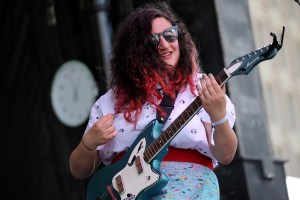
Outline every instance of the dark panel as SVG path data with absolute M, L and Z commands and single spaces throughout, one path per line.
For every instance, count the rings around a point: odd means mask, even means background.
M 30 1 L 9 1 L 1 2 L 1 14 L 5 20 L 1 25 L 1 61 L 2 65 L 1 70 L 1 116 L 2 150 L 4 161 L 1 167 L 1 178 L 5 192 L 0 195 L 4 199 L 36 199 L 51 200 L 70 199 L 74 200 L 85 199 L 85 182 L 74 179 L 69 170 L 69 155 L 78 143 L 85 128 L 85 124 L 76 128 L 70 128 L 61 124 L 54 114 L 50 102 L 51 83 L 55 72 L 62 63 L 70 59 L 78 59 L 86 63 L 91 68 L 99 82 L 100 94 L 105 92 L 104 73 L 95 69 L 101 65 L 101 60 L 93 13 L 89 1 L 74 1 L 70 0 L 58 1 L 46 1 L 32 0 Z M 55 11 L 54 15 L 48 14 L 51 9 Z
M 270 137 L 268 131 L 267 119 L 265 109 L 258 66 L 247 76 L 241 76 L 233 77 L 228 84 L 231 98 L 235 105 L 236 109 L 237 120 L 235 124 L 236 132 L 239 141 L 237 159 L 230 165 L 226 166 L 222 169 L 216 171 L 220 181 L 221 181 L 222 199 L 237 199 L 254 200 L 259 199 L 263 200 L 276 199 L 288 199 L 287 189 L 285 181 L 284 162 L 274 160 Z M 246 54 L 254 50 L 254 44 L 253 33 L 250 20 L 247 0 L 233 0 L 229 1 L 215 0 L 219 27 L 224 58 L 224 63 L 229 64 L 235 58 Z M 273 41 L 271 35 L 269 44 Z M 281 33 L 277 33 L 279 38 Z M 266 36 L 270 34 L 267 31 Z M 227 180 L 227 182 L 222 181 Z
M 219 182 L 221 190 L 221 200 L 258 200 L 287 200 L 288 197 L 285 180 L 282 178 L 286 176 L 285 175 L 284 168 L 282 167 L 284 163 L 281 161 L 274 161 L 274 172 L 276 175 L 273 179 L 269 179 L 265 178 L 262 172 L 262 168 L 260 160 L 249 160 L 241 159 L 241 160 L 234 162 L 227 167 L 218 167 L 217 173 L 219 178 Z

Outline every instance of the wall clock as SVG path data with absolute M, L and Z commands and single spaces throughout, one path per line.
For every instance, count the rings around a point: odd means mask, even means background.
M 61 123 L 67 126 L 72 127 L 76 127 L 82 125 L 87 119 L 89 115 L 91 108 L 95 101 L 96 96 L 98 95 L 98 91 L 97 84 L 90 69 L 82 62 L 77 60 L 71 60 L 62 64 L 57 71 L 54 76 L 51 89 L 51 102 L 54 112 Z

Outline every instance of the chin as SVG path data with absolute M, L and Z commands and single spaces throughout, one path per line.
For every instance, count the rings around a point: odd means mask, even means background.
M 173 65 L 168 63 L 166 67 L 171 70 L 174 70 L 175 68 L 175 66 Z

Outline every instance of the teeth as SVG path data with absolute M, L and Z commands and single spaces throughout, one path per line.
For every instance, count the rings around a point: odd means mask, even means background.
M 165 57 L 171 55 L 171 52 L 163 54 L 160 55 L 163 57 Z

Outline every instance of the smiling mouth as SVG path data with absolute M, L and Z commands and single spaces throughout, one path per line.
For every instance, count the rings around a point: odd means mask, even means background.
M 169 53 L 165 53 L 161 54 L 161 57 L 167 57 L 173 54 L 171 53 L 173 52 L 167 52 Z

